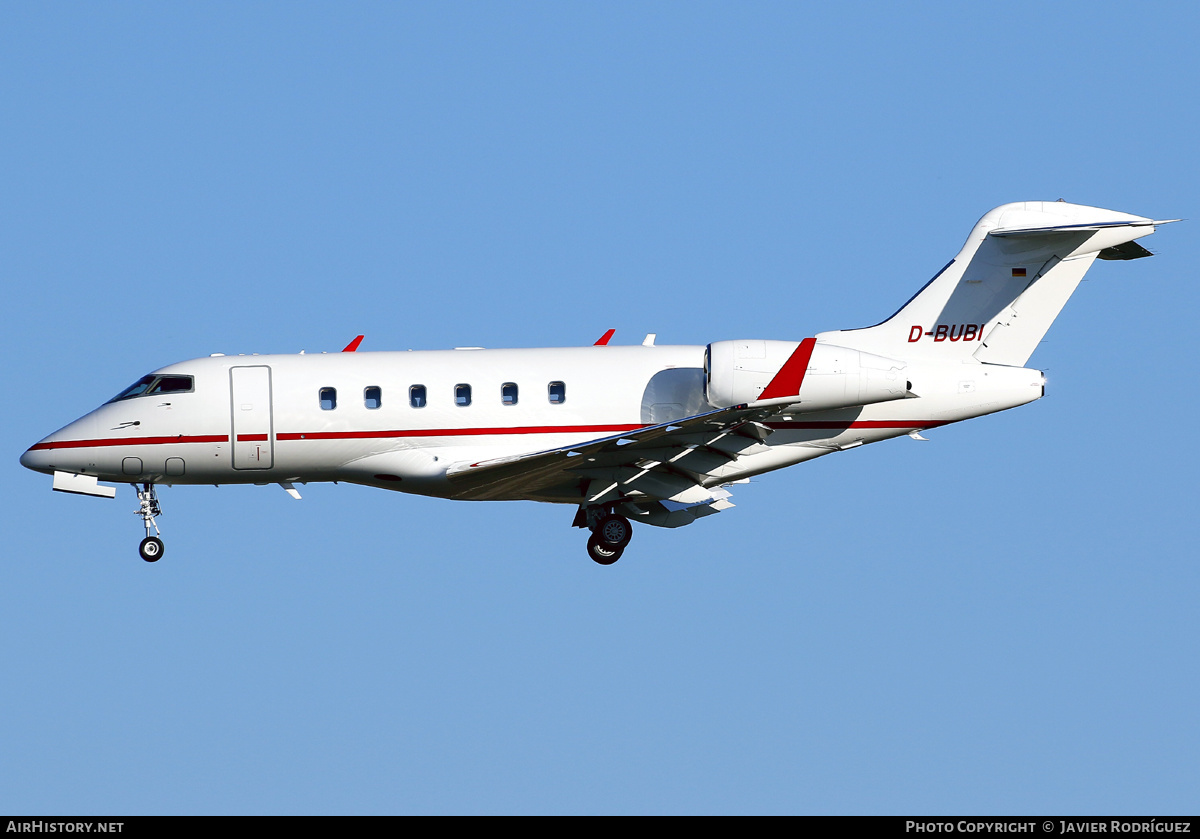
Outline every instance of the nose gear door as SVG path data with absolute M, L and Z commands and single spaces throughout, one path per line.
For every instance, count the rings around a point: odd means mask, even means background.
M 274 433 L 272 420 L 271 389 L 271 370 L 267 365 L 234 367 L 230 369 L 232 432 L 232 464 L 234 469 L 250 470 L 271 468 L 273 464 Z

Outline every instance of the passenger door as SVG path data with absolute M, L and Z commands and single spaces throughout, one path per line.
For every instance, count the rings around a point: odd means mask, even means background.
M 273 463 L 273 450 L 274 436 L 272 423 L 271 386 L 271 370 L 267 365 L 234 367 L 230 369 L 232 429 L 232 464 L 234 469 L 249 470 L 272 468 Z

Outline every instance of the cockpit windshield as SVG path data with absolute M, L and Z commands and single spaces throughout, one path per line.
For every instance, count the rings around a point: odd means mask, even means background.
M 109 401 L 110 402 L 115 402 L 135 397 L 144 394 L 148 387 L 154 382 L 156 377 L 151 375 L 148 375 L 141 378 Z
M 188 392 L 194 389 L 193 376 L 167 375 L 162 376 L 148 375 L 141 378 L 109 401 L 110 403 L 129 399 L 144 395 Z

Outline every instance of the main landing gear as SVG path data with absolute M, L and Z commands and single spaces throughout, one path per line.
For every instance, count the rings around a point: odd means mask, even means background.
M 626 517 L 612 513 L 594 514 L 589 509 L 587 519 L 592 532 L 587 543 L 587 551 L 592 560 L 603 565 L 611 565 L 621 557 L 632 536 L 632 525 Z
M 138 489 L 138 484 L 133 484 L 141 507 L 136 513 L 142 517 L 145 526 L 146 536 L 139 545 L 139 553 L 142 559 L 148 562 L 154 562 L 161 558 L 165 549 L 155 518 L 162 513 L 153 483 L 145 483 L 142 489 Z M 156 535 L 150 536 L 152 526 Z

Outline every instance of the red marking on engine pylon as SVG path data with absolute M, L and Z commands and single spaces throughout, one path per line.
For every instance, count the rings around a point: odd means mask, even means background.
M 807 338 L 802 340 L 789 358 L 768 384 L 758 399 L 768 399 L 798 395 L 815 345 L 815 338 Z

